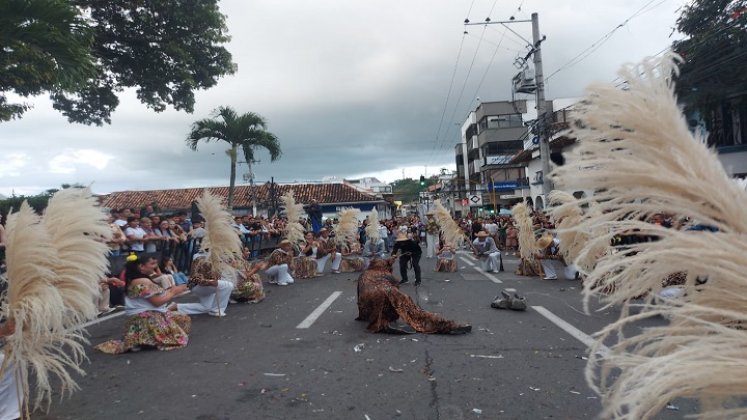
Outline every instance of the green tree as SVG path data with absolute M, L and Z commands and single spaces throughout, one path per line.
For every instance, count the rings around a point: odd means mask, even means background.
M 91 49 L 93 38 L 93 32 L 78 10 L 67 1 L 61 0 L 5 0 L 0 3 L 0 122 L 20 117 L 30 106 L 25 103 L 10 103 L 5 92 L 13 92 L 22 97 L 27 97 L 40 94 L 46 91 L 74 91 L 82 88 L 87 80 L 95 74 Z
M 8 19 L 0 8 L 0 29 L 7 37 L 1 45 L 12 45 L 0 51 L 0 91 L 17 93 L 25 97 L 49 91 L 56 110 L 60 111 L 72 122 L 100 125 L 111 122 L 111 114 L 119 104 L 117 94 L 127 88 L 134 88 L 138 99 L 148 107 L 158 112 L 170 105 L 179 110 L 194 111 L 194 90 L 210 88 L 216 84 L 219 77 L 236 71 L 230 54 L 222 45 L 229 41 L 225 19 L 214 0 L 133 1 L 129 0 L 3 0 L 2 7 L 14 7 Z M 38 18 L 30 18 L 32 12 L 17 5 L 53 5 L 73 15 L 55 30 L 40 34 L 56 42 L 27 42 L 21 35 L 30 23 L 39 21 L 40 32 L 44 32 L 46 15 L 40 13 Z M 0 95 L 0 120 L 21 116 L 27 105 L 10 104 Z M 57 47 L 80 53 L 75 57 L 82 58 L 61 69 L 56 58 Z M 26 50 L 41 56 L 42 60 L 13 45 L 27 46 Z M 30 75 L 16 69 L 30 67 L 36 71 Z M 84 75 L 85 83 L 80 83 L 79 75 Z
M 427 178 L 425 187 L 420 186 L 419 180 L 408 178 L 397 180 L 392 183 L 392 192 L 395 199 L 406 203 L 416 201 L 418 200 L 420 192 L 426 190 L 428 186 L 432 185 L 438 182 L 438 176 L 436 175 Z
M 680 67 L 680 74 L 677 79 L 677 91 L 679 99 L 690 109 L 708 113 L 714 105 L 730 96 L 747 93 L 747 74 L 744 70 L 747 65 L 747 0 L 695 0 L 684 8 L 677 22 L 677 29 L 686 35 L 687 39 L 673 43 L 673 48 L 684 60 Z
M 246 162 L 250 164 L 254 161 L 255 148 L 263 148 L 269 152 L 271 161 L 277 160 L 282 153 L 279 141 L 275 135 L 266 130 L 266 120 L 258 114 L 251 112 L 239 115 L 231 107 L 220 107 L 213 111 L 214 118 L 210 118 L 199 120 L 192 124 L 191 130 L 186 140 L 187 145 L 195 152 L 200 141 L 223 141 L 231 145 L 227 152 L 230 159 L 230 178 L 228 204 L 229 209 L 233 207 L 233 203 L 237 161 L 238 153 L 240 148 Z

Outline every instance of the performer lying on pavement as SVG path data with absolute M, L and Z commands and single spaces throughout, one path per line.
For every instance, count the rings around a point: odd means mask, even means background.
M 472 327 L 466 324 L 459 324 L 422 309 L 415 304 L 410 296 L 400 291 L 398 287 L 399 283 L 392 274 L 392 266 L 394 258 L 388 259 L 373 259 L 367 270 L 362 273 L 358 280 L 358 303 L 359 315 L 356 320 L 369 322 L 367 329 L 371 332 L 397 333 L 402 334 L 408 332 L 389 325 L 400 318 L 416 331 L 422 333 L 455 334 L 463 334 L 471 331 Z

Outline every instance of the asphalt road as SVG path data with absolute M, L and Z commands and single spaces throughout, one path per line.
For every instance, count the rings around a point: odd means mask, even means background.
M 426 309 L 474 326 L 472 333 L 463 336 L 370 334 L 363 323 L 356 321 L 356 278 L 353 274 L 328 275 L 315 279 L 300 280 L 288 287 L 266 285 L 267 299 L 259 304 L 230 305 L 226 319 L 195 315 L 188 347 L 170 352 L 144 351 L 119 355 L 101 354 L 90 349 L 86 376 L 78 379 L 81 389 L 68 399 L 54 401 L 48 414 L 35 413 L 34 418 L 47 419 L 363 419 L 578 419 L 595 418 L 600 411 L 600 401 L 584 380 L 586 346 L 580 340 L 617 318 L 616 310 L 583 312 L 578 282 L 566 280 L 550 281 L 513 275 L 518 260 L 505 257 L 506 272 L 487 276 L 476 269 L 472 257 L 462 253 L 458 273 L 433 273 L 433 260 L 422 259 L 424 283 L 416 289 L 411 283 L 401 287 Z M 514 288 L 527 297 L 530 307 L 526 312 L 490 309 L 491 300 L 504 288 Z M 114 316 L 88 328 L 92 345 L 121 335 L 124 316 Z M 694 404 L 675 402 L 681 410 L 661 412 L 660 419 L 680 418 L 694 410 Z M 297 327 L 316 310 L 319 316 L 307 329 Z M 563 329 L 548 318 L 553 315 L 573 327 Z M 327 301 L 328 308 L 317 309 Z

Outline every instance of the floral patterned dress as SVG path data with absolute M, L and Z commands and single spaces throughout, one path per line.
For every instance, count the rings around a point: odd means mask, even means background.
M 167 351 L 185 347 L 188 343 L 188 335 L 191 329 L 191 318 L 187 315 L 172 311 L 162 311 L 153 306 L 154 310 L 145 310 L 130 317 L 125 323 L 123 340 L 111 340 L 98 345 L 94 348 L 107 354 L 119 354 L 143 346 L 154 347 L 162 351 Z M 148 299 L 164 292 L 162 288 L 154 284 L 141 284 L 135 285 L 131 284 L 127 290 L 127 298 L 141 304 L 148 303 Z
M 235 286 L 231 294 L 231 298 L 239 302 L 246 302 L 257 303 L 261 301 L 265 298 L 261 277 L 256 273 L 252 275 L 248 276 L 244 273 L 250 271 L 252 263 L 246 261 L 242 261 L 238 271 L 238 278 Z

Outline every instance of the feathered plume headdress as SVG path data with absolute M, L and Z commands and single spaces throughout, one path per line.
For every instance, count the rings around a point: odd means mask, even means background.
M 346 208 L 341 211 L 338 223 L 335 227 L 335 236 L 336 242 L 340 245 L 357 240 L 358 222 L 358 215 L 360 210 L 352 208 Z
M 603 418 L 650 418 L 676 397 L 699 398 L 702 418 L 739 418 L 747 415 L 747 408 L 740 402 L 747 391 L 747 334 L 744 329 L 747 317 L 747 193 L 728 177 L 714 151 L 710 151 L 702 139 L 691 134 L 674 97 L 672 80 L 677 72 L 673 56 L 644 61 L 641 65 L 627 68 L 619 73 L 629 86 L 622 91 L 607 83 L 591 86 L 579 117 L 581 127 L 574 132 L 580 144 L 567 158 L 569 163 L 557 169 L 555 175 L 559 184 L 572 183 L 576 187 L 595 191 L 598 211 L 585 213 L 578 224 L 578 229 L 588 231 L 604 227 L 603 233 L 590 238 L 581 251 L 581 255 L 609 245 L 616 236 L 644 235 L 658 240 L 616 246 L 599 259 L 585 282 L 585 300 L 597 295 L 597 282 L 615 285 L 615 290 L 607 299 L 609 304 L 622 306 L 620 319 L 599 333 L 587 367 L 587 379 L 603 397 Z M 657 305 L 650 304 L 662 288 L 662 281 L 675 272 L 685 272 L 684 296 L 673 301 L 664 299 Z M 664 211 L 673 212 L 675 219 L 684 223 L 683 229 L 661 227 L 647 222 L 648 216 Z M 626 338 L 623 328 L 643 319 L 663 314 L 670 321 L 664 326 L 626 329 L 638 333 Z M 638 315 L 630 315 L 631 297 L 647 295 Z M 619 338 L 603 357 L 597 351 L 611 334 Z M 708 226 L 709 230 L 699 232 L 686 227 L 695 223 Z M 591 202 L 589 197 L 578 202 Z
M 7 226 L 7 250 L 6 255 L 8 288 L 2 304 L 2 316 L 15 323 L 15 331 L 7 340 L 3 370 L 12 366 L 24 400 L 30 399 L 29 375 L 33 375 L 35 387 L 34 409 L 49 405 L 52 391 L 50 376 L 57 376 L 62 395 L 71 394 L 78 387 L 67 369 L 84 374 L 79 365 L 85 358 L 82 333 L 76 325 L 97 315 L 95 302 L 99 294 L 98 283 L 106 271 L 108 249 L 104 242 L 112 235 L 104 220 L 104 215 L 97 206 L 88 189 L 68 189 L 59 192 L 50 200 L 44 222 L 25 201 L 18 212 L 9 216 Z
M 241 255 L 241 241 L 236 230 L 233 226 L 232 216 L 223 206 L 222 200 L 218 197 L 210 193 L 206 190 L 201 197 L 197 199 L 197 206 L 201 214 L 205 221 L 205 226 L 206 234 L 201 243 L 201 250 L 205 251 L 209 251 L 207 257 L 214 271 L 220 273 L 234 271 L 231 262 L 236 256 Z
M 375 243 L 380 239 L 379 228 L 379 224 L 378 211 L 374 207 L 368 217 L 368 223 L 365 229 L 366 237 L 371 240 L 371 242 Z
M 304 240 L 304 227 L 299 221 L 303 211 L 303 205 L 296 202 L 293 190 L 289 190 L 287 193 L 280 197 L 280 199 L 284 206 L 287 219 L 287 223 L 284 232 L 285 238 L 291 241 L 291 243 L 296 244 Z
M 514 220 L 519 230 L 518 241 L 520 254 L 522 258 L 532 260 L 538 251 L 535 240 L 533 228 L 533 224 L 528 206 L 523 202 L 513 205 L 512 212 Z
M 434 204 L 435 208 L 434 213 L 434 217 L 439 226 L 444 243 L 448 246 L 454 247 L 455 249 L 462 246 L 466 239 L 464 232 L 451 216 L 450 212 L 443 206 L 440 200 L 435 200 Z

